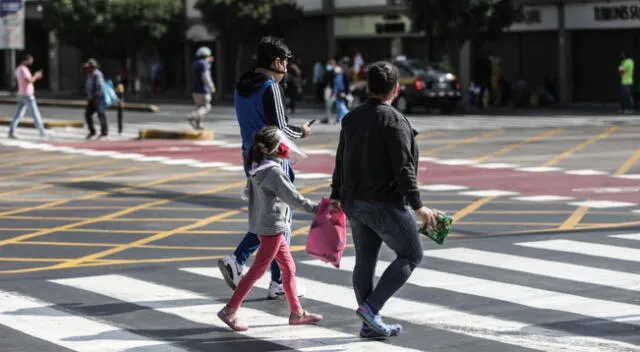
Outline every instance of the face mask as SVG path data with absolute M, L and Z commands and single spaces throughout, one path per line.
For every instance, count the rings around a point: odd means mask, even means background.
M 290 157 L 291 152 L 289 148 L 286 144 L 282 143 L 281 143 L 278 150 L 277 154 L 280 158 L 287 159 Z

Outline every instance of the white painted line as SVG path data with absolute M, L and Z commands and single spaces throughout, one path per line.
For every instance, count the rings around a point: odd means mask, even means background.
M 226 143 L 222 145 L 220 145 L 224 148 L 240 148 L 242 147 L 242 143 Z
M 432 270 L 419 267 L 415 269 L 407 283 L 420 287 L 434 288 L 476 296 L 540 310 L 551 310 L 600 319 L 613 322 L 623 321 L 628 324 L 640 327 L 640 305 L 630 304 L 591 298 L 519 285 Z M 542 314 L 536 314 L 536 322 L 529 327 L 558 323 L 557 318 Z M 347 257 L 342 259 L 340 270 L 352 272 L 355 263 L 355 257 Z M 391 262 L 383 261 L 378 261 L 376 268 L 376 275 L 381 276 Z M 302 262 L 306 264 L 326 267 L 326 264 L 317 260 Z M 573 348 L 573 341 L 581 337 L 567 337 L 566 342 Z M 593 347 L 593 345 L 588 345 L 588 340 L 582 340 L 583 345 Z M 521 311 L 531 314 L 530 309 L 521 309 Z M 609 340 L 610 344 L 617 343 Z
M 519 194 L 516 192 L 505 191 L 499 190 L 478 190 L 476 191 L 472 191 L 462 192 L 458 193 L 461 195 L 477 197 L 496 197 L 509 196 L 513 196 Z
M 422 162 L 435 162 L 439 160 L 439 158 L 431 157 L 419 157 L 419 161 Z
M 414 324 L 494 341 L 544 351 L 557 351 L 566 350 L 566 346 L 571 346 L 572 350 L 586 352 L 617 351 L 620 346 L 629 346 L 613 341 L 609 341 L 587 337 L 578 337 L 567 333 L 513 321 L 499 319 L 491 316 L 476 315 L 425 302 L 392 297 L 385 305 L 382 313 L 385 317 L 389 317 Z M 357 305 L 352 289 L 345 287 L 304 278 L 296 277 L 297 284 L 307 286 L 306 298 L 318 301 L 351 310 Z M 223 280 L 218 268 L 182 268 L 181 270 L 194 274 Z M 269 284 L 269 278 L 265 276 L 256 283 L 256 287 L 267 289 Z M 336 270 L 318 261 L 306 261 L 302 263 Z M 603 350 L 592 347 L 596 343 L 603 348 L 612 345 L 611 349 Z M 517 331 L 525 331 L 529 334 L 513 333 Z M 342 267 L 342 271 L 353 271 Z
M 640 262 L 640 249 L 594 243 L 584 242 L 571 240 L 559 239 L 557 240 L 553 240 L 515 243 L 516 245 L 525 247 L 549 250 L 561 252 L 585 255 L 619 260 L 623 261 Z
M 573 202 L 568 204 L 580 207 L 584 207 L 600 209 L 612 208 L 631 207 L 639 204 L 626 202 L 606 201 L 584 201 L 582 202 Z
M 98 150 L 91 150 L 84 153 L 85 155 L 94 156 L 109 156 L 118 154 L 119 153 L 114 151 Z
M 437 192 L 440 191 L 459 191 L 468 189 L 468 187 L 464 186 L 455 185 L 441 184 L 433 184 L 431 185 L 425 185 L 419 186 L 419 189 L 427 191 Z
M 383 316 L 414 324 L 507 344 L 519 346 L 544 351 L 559 351 L 566 350 L 566 346 L 572 346 L 572 351 L 590 352 L 619 351 L 620 346 L 629 346 L 618 342 L 577 336 L 564 332 L 535 326 L 525 323 L 500 319 L 490 316 L 477 315 L 426 302 L 425 300 L 417 301 L 393 297 L 386 303 L 382 312 Z M 296 277 L 297 284 L 307 286 L 306 298 L 318 301 L 351 310 L 357 305 L 352 288 L 321 282 L 300 277 Z M 180 269 L 194 274 L 223 280 L 218 268 L 184 268 Z M 317 261 L 307 261 L 302 263 L 335 270 L 324 263 Z M 255 284 L 264 289 L 268 288 L 269 278 L 265 276 Z M 352 272 L 352 268 L 342 268 L 340 270 Z M 593 346 L 597 346 L 605 349 L 598 349 Z
M 196 162 L 198 163 L 188 164 L 188 166 L 199 168 L 216 168 L 228 166 L 230 165 L 229 163 L 219 162 Z
M 55 283 L 91 292 L 141 306 L 150 308 L 163 313 L 173 315 L 192 322 L 231 330 L 216 315 L 219 310 L 223 308 L 224 304 L 218 303 L 212 298 L 189 291 L 170 287 L 118 275 L 104 275 L 99 276 L 52 280 Z M 374 341 L 359 341 L 355 336 L 314 325 L 307 325 L 288 327 L 288 316 L 276 316 L 259 310 L 243 307 L 240 311 L 240 315 L 250 327 L 249 331 L 237 333 L 248 337 L 265 341 L 270 341 L 297 350 L 301 348 L 317 348 L 324 347 L 324 350 L 367 351 L 417 351 Z
M 157 156 L 143 156 L 138 158 L 132 159 L 134 160 L 144 162 L 155 162 L 171 160 L 171 159 L 167 157 Z
M 324 173 L 301 173 L 295 175 L 296 179 L 303 179 L 307 180 L 316 179 L 325 179 L 330 178 L 333 176 L 332 175 Z
M 446 249 L 425 251 L 425 256 L 458 262 L 521 272 L 537 275 L 572 281 L 612 287 L 620 289 L 640 291 L 640 275 L 636 274 L 559 262 L 491 252 L 466 248 Z
M 537 196 L 527 196 L 510 198 L 513 200 L 521 201 L 536 202 L 543 202 L 564 201 L 572 200 L 575 198 L 571 197 L 560 196 L 550 195 L 541 195 Z
M 600 175 L 604 175 L 608 174 L 607 172 L 596 170 L 586 169 L 584 170 L 577 170 L 565 171 L 565 174 L 574 175 L 589 176 Z
M 439 160 L 434 162 L 436 163 L 446 165 L 471 165 L 477 163 L 473 160 L 461 159 L 446 159 L 444 160 Z
M 17 294 L 0 291 L 0 324 L 20 332 L 76 352 L 116 352 L 140 350 L 150 350 L 166 352 L 186 352 L 186 350 L 168 344 L 168 342 L 153 340 L 95 320 L 75 315 L 53 308 L 52 304 Z
M 159 161 L 162 163 L 168 165 L 184 165 L 191 164 L 199 162 L 198 160 L 192 159 L 168 159 L 170 160 Z
M 563 170 L 561 168 L 553 167 L 527 167 L 523 168 L 516 169 L 517 171 L 532 172 L 550 172 L 559 171 Z
M 118 154 L 109 155 L 110 158 L 117 159 L 134 159 L 144 157 L 144 155 L 135 153 L 116 153 Z
M 611 235 L 607 237 L 626 239 L 631 240 L 636 240 L 640 241 L 640 233 L 638 234 L 633 234 L 615 235 Z
M 315 150 L 311 150 L 305 151 L 306 154 L 311 155 L 331 155 L 335 154 L 336 151 L 335 150 L 325 149 L 313 149 Z
M 221 146 L 227 144 L 225 143 L 227 142 L 214 140 L 215 141 L 199 141 L 193 142 L 194 145 L 203 146 Z
M 233 165 L 229 166 L 225 166 L 220 168 L 221 170 L 226 171 L 233 171 L 231 172 L 240 171 L 244 171 L 244 167 L 242 166 L 236 166 Z
M 474 165 L 474 167 L 488 169 L 505 169 L 516 168 L 519 166 L 514 164 L 500 163 L 489 163 L 487 164 L 482 164 Z
M 628 174 L 626 175 L 616 175 L 612 177 L 614 177 L 623 179 L 640 180 L 640 174 Z

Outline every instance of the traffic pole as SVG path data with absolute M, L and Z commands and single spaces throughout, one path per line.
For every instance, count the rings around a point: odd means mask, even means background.
M 123 130 L 123 119 L 124 97 L 124 87 L 122 83 L 121 83 L 119 84 L 118 84 L 116 89 L 116 93 L 119 99 L 119 101 L 117 107 L 118 131 L 119 134 L 122 134 Z

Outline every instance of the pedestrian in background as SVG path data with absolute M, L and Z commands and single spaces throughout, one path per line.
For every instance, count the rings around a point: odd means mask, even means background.
M 618 69 L 621 81 L 621 109 L 624 114 L 632 113 L 633 109 L 633 93 L 634 71 L 634 60 L 625 52 L 621 52 L 622 61 Z
M 196 60 L 192 66 L 193 83 L 192 88 L 192 96 L 196 109 L 189 116 L 187 120 L 192 127 L 197 130 L 203 129 L 203 122 L 204 118 L 211 108 L 212 95 L 216 93 L 216 89 L 211 76 L 211 65 L 214 60 L 211 50 L 206 47 L 200 47 L 196 53 Z
M 47 137 L 39 109 L 35 99 L 35 94 L 34 83 L 41 79 L 43 74 L 41 69 L 32 75 L 29 67 L 33 64 L 34 60 L 32 55 L 26 54 L 21 61 L 20 65 L 16 68 L 15 73 L 18 89 L 17 93 L 18 97 L 18 105 L 10 126 L 8 137 L 13 139 L 17 139 L 15 131 L 20 121 L 24 116 L 27 109 L 28 109 L 39 131 L 41 137 Z
M 407 119 L 391 105 L 400 90 L 398 69 L 389 62 L 377 62 L 368 67 L 367 74 L 367 83 L 371 98 L 350 112 L 343 120 L 332 183 L 331 202 L 334 209 L 343 208 L 350 222 L 356 256 L 353 274 L 353 285 L 359 307 L 355 313 L 364 321 L 359 335 L 365 337 L 396 336 L 402 329 L 401 325 L 384 323 L 379 313 L 385 304 L 406 282 L 415 268 L 422 262 L 423 248 L 415 219 L 406 206 L 410 206 L 425 226 L 436 224 L 436 212 L 423 206 L 417 183 L 418 148 L 415 138 L 416 133 Z M 395 252 L 396 258 L 386 269 L 374 287 L 375 270 L 382 242 Z
M 85 86 L 85 90 L 87 98 L 87 103 L 85 113 L 85 119 L 89 132 L 86 138 L 88 140 L 92 139 L 96 134 L 93 118 L 93 115 L 97 113 L 99 120 L 101 129 L 101 133 L 98 139 L 104 139 L 108 138 L 108 126 L 106 114 L 106 105 L 104 97 L 104 80 L 103 73 L 99 70 L 99 66 L 97 60 L 90 58 L 84 65 L 87 75 Z

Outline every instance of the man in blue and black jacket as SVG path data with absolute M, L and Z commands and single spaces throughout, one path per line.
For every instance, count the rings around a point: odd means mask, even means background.
M 286 75 L 288 62 L 292 56 L 289 48 L 279 39 L 271 37 L 265 37 L 259 42 L 256 58 L 256 68 L 242 75 L 237 84 L 234 99 L 236 113 L 240 128 L 242 139 L 242 151 L 243 160 L 247 160 L 246 155 L 253 144 L 253 135 L 266 125 L 276 126 L 292 139 L 299 139 L 310 135 L 311 131 L 308 124 L 297 126 L 289 125 L 289 119 L 286 115 L 285 98 L 284 91 L 280 83 Z M 260 243 L 257 234 L 247 233 L 233 254 L 218 261 L 218 265 L 228 285 L 234 290 L 240 280 L 244 269 L 244 265 L 252 254 L 259 247 Z M 284 294 L 281 282 L 281 273 L 275 261 L 271 265 L 271 282 L 268 292 L 268 298 L 273 299 Z M 295 177 L 288 161 L 284 161 L 282 166 L 293 181 Z M 245 162 L 245 173 L 248 174 L 249 165 Z M 291 232 L 285 234 L 289 243 Z M 289 222 L 293 213 L 289 209 Z M 302 292 L 299 287 L 298 294 Z

